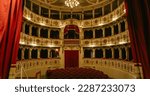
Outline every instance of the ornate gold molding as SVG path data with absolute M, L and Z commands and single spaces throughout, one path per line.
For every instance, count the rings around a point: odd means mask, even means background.
M 94 27 L 103 26 L 113 22 L 116 22 L 117 20 L 125 15 L 125 6 L 123 2 L 119 7 L 112 12 L 107 15 L 101 16 L 102 17 L 86 20 L 80 20 L 72 19 L 62 20 L 58 20 L 47 18 L 44 17 L 36 14 L 31 11 L 25 7 L 24 10 L 24 12 L 23 17 L 28 20 L 34 23 L 39 25 L 48 27 L 63 28 L 67 25 L 73 24 L 78 26 L 82 28 Z

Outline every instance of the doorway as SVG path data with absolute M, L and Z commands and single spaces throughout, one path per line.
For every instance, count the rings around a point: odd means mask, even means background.
M 75 67 L 79 67 L 79 51 L 77 50 L 65 50 L 65 68 Z

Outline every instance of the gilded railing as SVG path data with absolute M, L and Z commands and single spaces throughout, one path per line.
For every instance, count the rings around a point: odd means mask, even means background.
M 62 28 L 66 26 L 66 25 L 70 25 L 71 24 L 76 25 L 83 28 L 91 27 L 102 26 L 104 25 L 115 21 L 121 17 L 125 15 L 126 11 L 125 10 L 125 5 L 123 2 L 119 7 L 110 13 L 106 15 L 96 18 L 87 20 L 79 20 L 73 19 L 61 20 L 57 20 L 43 17 L 43 16 L 38 15 L 31 11 L 27 8 L 25 6 L 24 11 L 23 17 L 28 20 L 36 24 L 38 24 L 44 26 L 51 27 Z
M 103 71 L 104 72 L 111 76 L 112 75 L 113 78 L 113 75 L 114 75 L 114 78 L 118 78 L 118 77 L 115 77 L 115 75 L 117 73 L 119 75 L 120 75 L 119 78 L 123 77 L 123 74 L 122 73 L 126 74 L 124 76 L 126 75 L 126 77 L 129 77 L 129 78 L 142 78 L 143 76 L 142 75 L 143 72 L 142 71 L 141 65 L 138 64 L 131 61 L 125 61 L 125 60 L 117 60 L 117 59 L 83 59 L 81 67 L 92 68 Z M 114 72 L 115 69 L 116 73 Z M 113 71 L 115 74 L 113 74 Z M 122 72 L 122 73 L 119 73 Z M 112 71 L 111 71 L 112 70 Z
M 58 47 L 62 45 L 62 40 L 58 39 L 52 39 L 48 38 L 50 39 L 46 38 L 42 38 L 34 36 L 31 36 L 21 32 L 20 44 L 22 45 L 35 46 L 51 47 Z
M 65 39 L 64 40 L 60 39 L 57 39 L 43 38 L 32 36 L 26 34 L 21 32 L 21 36 L 20 43 L 22 45 L 37 46 L 50 47 L 60 47 L 65 44 L 79 44 L 80 46 L 87 47 L 92 47 L 107 46 L 112 46 L 117 45 L 130 43 L 129 34 L 128 30 L 124 31 L 126 32 L 122 32 L 116 35 L 111 36 L 102 38 L 90 39 L 74 39 L 76 40 L 70 39 L 71 40 L 67 39 L 69 40 Z

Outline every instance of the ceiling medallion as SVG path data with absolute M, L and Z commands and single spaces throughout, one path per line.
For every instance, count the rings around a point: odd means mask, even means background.
M 66 0 L 65 3 L 66 6 L 72 8 L 73 8 L 79 5 L 80 4 L 78 0 Z

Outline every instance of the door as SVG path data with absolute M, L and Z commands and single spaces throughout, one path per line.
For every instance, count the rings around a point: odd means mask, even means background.
M 79 51 L 77 50 L 65 50 L 65 68 L 74 67 L 79 67 Z

